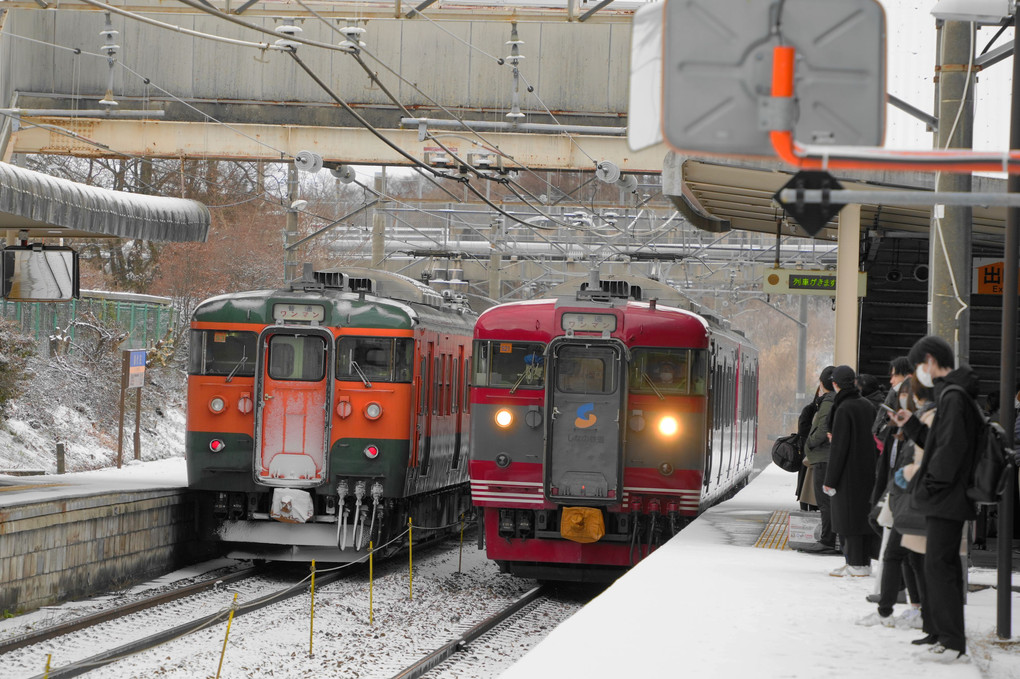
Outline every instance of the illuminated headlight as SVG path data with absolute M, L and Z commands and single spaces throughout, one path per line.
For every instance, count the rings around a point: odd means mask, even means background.
M 679 424 L 676 418 L 672 416 L 665 416 L 659 421 L 658 426 L 659 433 L 667 437 L 675 436 L 678 432 L 679 428 Z
M 223 412 L 226 407 L 226 402 L 222 397 L 216 396 L 210 400 L 209 405 L 209 409 L 214 413 L 219 413 Z
M 375 402 L 371 402 L 366 405 L 364 411 L 365 417 L 371 420 L 376 420 L 382 415 L 383 409 L 379 403 Z
M 212 439 L 209 444 L 209 448 L 211 452 L 216 453 L 223 451 L 225 448 L 225 444 L 222 440 L 216 439 Z
M 508 428 L 512 423 L 514 418 L 512 412 L 509 410 L 504 408 L 499 410 L 495 414 L 495 423 L 502 428 Z
M 378 447 L 373 444 L 369 444 L 364 448 L 363 452 L 367 459 L 374 459 L 378 457 L 380 451 Z

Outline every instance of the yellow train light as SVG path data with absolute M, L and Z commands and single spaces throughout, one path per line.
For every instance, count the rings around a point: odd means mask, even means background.
M 505 408 L 502 408 L 495 413 L 495 423 L 502 428 L 508 428 L 513 422 L 513 415 L 511 411 Z
M 679 430 L 679 424 L 677 419 L 672 416 L 665 416 L 659 420 L 658 427 L 659 433 L 664 436 L 669 437 L 675 436 Z

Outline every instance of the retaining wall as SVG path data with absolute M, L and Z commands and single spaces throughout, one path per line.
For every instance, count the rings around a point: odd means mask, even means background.
M 44 606 L 119 589 L 154 578 L 195 561 L 201 556 L 202 549 L 197 540 L 197 503 L 186 489 L 159 490 L 115 492 L 0 508 L 0 612 L 22 613 Z

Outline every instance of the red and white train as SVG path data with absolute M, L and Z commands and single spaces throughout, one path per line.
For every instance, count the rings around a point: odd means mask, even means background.
M 673 535 L 703 510 L 736 492 L 749 478 L 756 446 L 758 361 L 756 348 L 744 337 L 709 317 L 678 307 L 689 303 L 670 287 L 650 279 L 626 277 L 587 283 L 569 294 L 538 299 L 504 304 L 485 311 L 475 325 L 469 473 L 473 504 L 477 507 L 488 555 L 505 571 L 528 577 L 571 580 L 612 579 Z

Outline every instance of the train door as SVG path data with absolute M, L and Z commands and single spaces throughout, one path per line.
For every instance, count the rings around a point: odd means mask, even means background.
M 713 340 L 710 346 L 710 356 L 708 374 L 707 423 L 707 445 L 705 453 L 705 459 L 703 477 L 703 484 L 707 489 L 710 484 L 715 458 L 714 451 L 719 439 L 717 431 L 719 412 L 718 406 L 719 396 L 719 384 L 717 368 L 717 347 Z
M 316 486 L 323 482 L 328 474 L 328 456 L 330 437 L 330 417 L 333 399 L 333 335 L 322 328 L 295 328 L 272 326 L 262 332 L 258 341 L 258 356 L 256 369 L 255 466 L 256 482 L 267 485 L 302 487 Z
M 626 348 L 619 342 L 595 342 L 572 339 L 552 342 L 549 348 L 553 370 L 548 386 L 548 410 L 545 458 L 545 492 L 551 501 L 613 502 L 622 496 L 623 432 L 621 425 L 627 393 L 625 359 Z
M 465 368 L 464 357 L 464 346 L 457 346 L 457 355 L 454 361 L 451 401 L 453 412 L 455 416 L 455 433 L 454 454 L 452 464 L 452 469 L 458 469 L 460 465 L 461 455 L 463 419 L 461 403 L 462 399 L 460 395 L 463 389 Z

